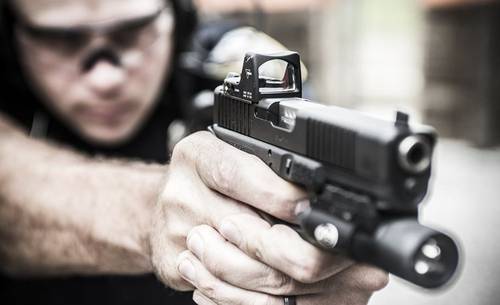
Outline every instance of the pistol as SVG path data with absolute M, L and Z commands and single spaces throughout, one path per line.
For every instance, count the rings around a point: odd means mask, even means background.
M 409 115 L 399 111 L 393 122 L 375 118 L 354 110 L 318 104 L 302 98 L 302 86 L 299 54 L 292 51 L 270 55 L 246 53 L 241 74 L 230 72 L 222 85 L 216 88 L 214 94 L 214 123 L 210 129 L 217 137 L 241 150 L 259 157 L 279 176 L 306 189 L 311 206 L 297 216 L 300 225 L 292 225 L 304 239 L 325 250 L 344 254 L 357 261 L 369 263 L 419 286 L 427 288 L 437 288 L 448 282 L 456 271 L 459 259 L 459 252 L 456 242 L 448 235 L 418 223 L 418 208 L 427 193 L 432 164 L 432 154 L 437 139 L 433 127 L 409 124 Z M 265 76 L 261 69 L 271 61 L 276 61 L 284 66 L 283 78 Z

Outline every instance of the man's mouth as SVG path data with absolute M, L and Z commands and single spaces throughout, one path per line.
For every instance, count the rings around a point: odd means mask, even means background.
M 135 108 L 132 104 L 128 103 L 111 103 L 107 104 L 103 104 L 86 106 L 81 108 L 79 112 L 82 117 L 86 121 L 108 127 L 115 127 L 122 124 L 125 120 L 130 119 L 131 114 Z

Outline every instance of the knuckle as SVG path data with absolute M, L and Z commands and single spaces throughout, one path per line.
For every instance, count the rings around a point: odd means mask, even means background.
M 268 213 L 274 216 L 282 216 L 285 210 L 283 207 L 289 206 L 285 204 L 284 205 L 285 201 L 283 195 L 276 192 L 274 188 L 268 188 L 260 190 L 262 198 L 266 198 L 269 203 L 266 207 Z
M 214 277 L 220 279 L 224 280 L 228 275 L 228 271 L 225 265 L 219 262 L 211 261 L 209 262 L 207 262 L 207 268 Z
M 296 219 L 295 212 L 295 208 L 299 199 L 305 197 L 300 195 L 295 192 L 288 192 L 290 193 L 283 192 L 280 194 L 273 193 L 275 194 L 269 196 L 275 196 L 272 202 L 276 202 L 270 207 L 274 208 L 271 212 L 272 214 L 289 221 Z
M 259 234 L 254 241 L 243 239 L 242 243 L 239 248 L 245 249 L 249 253 L 255 258 L 262 262 L 267 261 L 265 260 L 270 258 L 266 255 L 265 250 L 267 246 L 266 235 L 264 234 Z
M 208 225 L 202 224 L 194 227 L 189 231 L 188 238 L 195 235 L 196 234 L 201 238 L 205 237 L 209 232 L 210 228 Z
M 270 271 L 264 282 L 267 287 L 269 291 L 268 292 L 274 295 L 286 295 L 293 294 L 295 289 L 295 282 L 292 278 L 285 274 L 275 270 Z
M 190 159 L 191 153 L 194 149 L 194 145 L 192 140 L 190 137 L 186 137 L 176 144 L 172 152 L 172 156 L 171 158 L 173 163 L 176 162 Z
M 281 256 L 279 259 L 284 260 L 290 271 L 288 274 L 294 279 L 302 283 L 315 283 L 321 280 L 321 276 L 325 270 L 324 265 L 325 258 L 323 254 L 315 249 L 307 247 L 295 252 L 285 251 L 287 252 L 281 252 Z M 275 225 L 271 227 L 272 235 L 282 239 L 293 238 L 301 238 L 290 227 L 283 225 Z M 272 246 L 272 240 L 262 245 L 262 248 L 267 245 Z
M 210 281 L 200 281 L 198 284 L 198 289 L 200 289 L 203 293 L 205 295 L 211 299 L 216 299 L 220 298 L 223 292 L 224 291 L 221 291 L 220 285 L 218 281 L 212 280 Z
M 212 174 L 212 179 L 215 185 L 215 188 L 220 192 L 228 196 L 233 195 L 236 190 L 234 190 L 234 182 L 238 180 L 238 172 L 239 174 L 237 163 L 229 161 L 231 160 L 227 158 L 227 162 L 218 162 L 215 166 L 214 170 Z
M 173 163 L 180 161 L 194 161 L 196 157 L 196 152 L 202 150 L 199 146 L 202 146 L 205 140 L 207 132 L 198 132 L 190 135 L 184 138 L 175 145 L 173 150 L 171 159 Z
M 322 269 L 321 265 L 318 260 L 307 256 L 302 259 L 300 263 L 295 263 L 293 270 L 292 268 L 293 276 L 297 281 L 308 284 L 319 282 Z
M 285 225 L 281 224 L 275 224 L 270 227 L 270 230 L 272 235 L 284 238 L 286 237 L 290 237 L 290 233 L 295 234 L 296 234 L 291 228 Z

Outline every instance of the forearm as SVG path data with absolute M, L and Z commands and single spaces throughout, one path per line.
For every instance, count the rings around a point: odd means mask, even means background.
M 0 117 L 0 252 L 3 271 L 14 275 L 35 274 L 63 274 L 72 273 L 87 274 L 110 273 L 143 273 L 151 271 L 148 238 L 151 216 L 165 167 L 154 165 L 143 165 L 118 161 L 113 162 L 92 159 L 54 145 L 30 139 Z

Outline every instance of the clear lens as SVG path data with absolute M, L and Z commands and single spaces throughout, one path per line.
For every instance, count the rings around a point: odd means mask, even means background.
M 21 35 L 21 45 L 41 62 L 62 68 L 79 70 L 79 66 L 87 55 L 92 53 L 93 49 L 104 46 L 117 53 L 124 64 L 131 63 L 137 63 L 138 59 L 142 58 L 141 54 L 145 53 L 161 36 L 173 29 L 174 19 L 172 7 L 168 6 L 154 14 L 132 20 L 114 21 L 104 25 L 92 26 L 85 26 L 74 28 L 47 28 L 31 26 L 22 23 L 18 28 Z
M 259 68 L 259 89 L 261 93 L 279 93 L 296 90 L 295 68 L 283 60 L 277 59 L 275 60 L 271 60 L 263 64 Z

